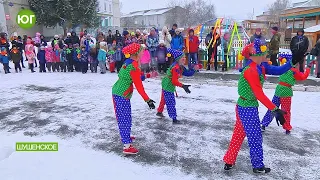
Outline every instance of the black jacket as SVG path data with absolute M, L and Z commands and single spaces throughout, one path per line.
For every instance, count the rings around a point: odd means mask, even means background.
M 212 32 L 210 33 L 206 36 L 205 41 L 206 45 L 210 47 L 207 48 L 212 49 L 213 49 L 212 47 L 212 43 L 214 43 L 214 39 L 211 41 L 212 38 L 214 38 Z M 217 47 L 220 46 L 221 42 L 221 40 L 219 36 L 216 40 L 216 42 L 214 48 L 215 49 L 217 50 Z
M 107 44 L 112 44 L 115 39 L 115 36 L 111 35 L 108 35 L 106 38 Z
M 304 35 L 304 31 L 300 31 L 303 32 L 302 36 L 299 36 L 297 33 L 297 36 L 293 37 L 290 44 L 290 48 L 292 52 L 292 54 L 301 54 L 301 55 L 306 53 L 309 47 L 309 41 L 307 37 L 305 36 Z

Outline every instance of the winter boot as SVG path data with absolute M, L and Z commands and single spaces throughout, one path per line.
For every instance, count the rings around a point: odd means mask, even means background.
M 253 168 L 253 172 L 256 173 L 268 173 L 272 170 L 269 168 L 263 167 L 261 168 Z
M 159 118 L 164 118 L 165 116 L 164 117 L 163 113 L 159 112 L 157 112 L 156 116 L 161 117 Z
M 319 75 L 318 73 L 316 78 L 320 78 L 320 73 Z
M 225 164 L 224 169 L 224 170 L 228 171 L 234 168 L 234 165 L 229 164 Z
M 266 128 L 263 124 L 261 127 L 261 131 L 264 132 L 265 132 Z
M 124 145 L 123 152 L 123 154 L 128 155 L 133 155 L 138 154 L 139 151 L 134 147 L 130 144 L 126 145 Z
M 286 130 L 286 134 L 289 135 L 290 135 L 291 132 L 288 130 Z
M 173 124 L 181 124 L 181 121 L 174 119 L 173 122 Z

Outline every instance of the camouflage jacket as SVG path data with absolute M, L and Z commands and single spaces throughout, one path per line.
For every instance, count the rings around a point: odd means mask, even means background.
M 280 44 L 280 40 L 281 36 L 280 33 L 276 33 L 272 38 L 269 45 L 269 52 L 271 55 L 276 54 L 280 53 L 279 52 Z

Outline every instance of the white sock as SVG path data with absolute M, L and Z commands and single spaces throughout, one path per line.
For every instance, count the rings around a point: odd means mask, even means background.
M 131 144 L 124 144 L 124 149 L 128 149 L 129 148 Z

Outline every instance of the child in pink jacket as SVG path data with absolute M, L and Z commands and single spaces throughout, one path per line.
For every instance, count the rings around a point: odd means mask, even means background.
M 48 44 L 45 50 L 45 56 L 47 68 L 50 73 L 52 70 L 52 68 L 54 60 L 54 54 L 53 54 L 54 52 L 52 47 L 51 44 Z
M 150 67 L 151 57 L 149 52 L 146 47 L 147 46 L 143 46 L 144 50 L 143 49 L 143 54 L 140 60 L 141 64 L 141 71 L 144 72 L 148 72 L 146 73 L 150 72 Z

